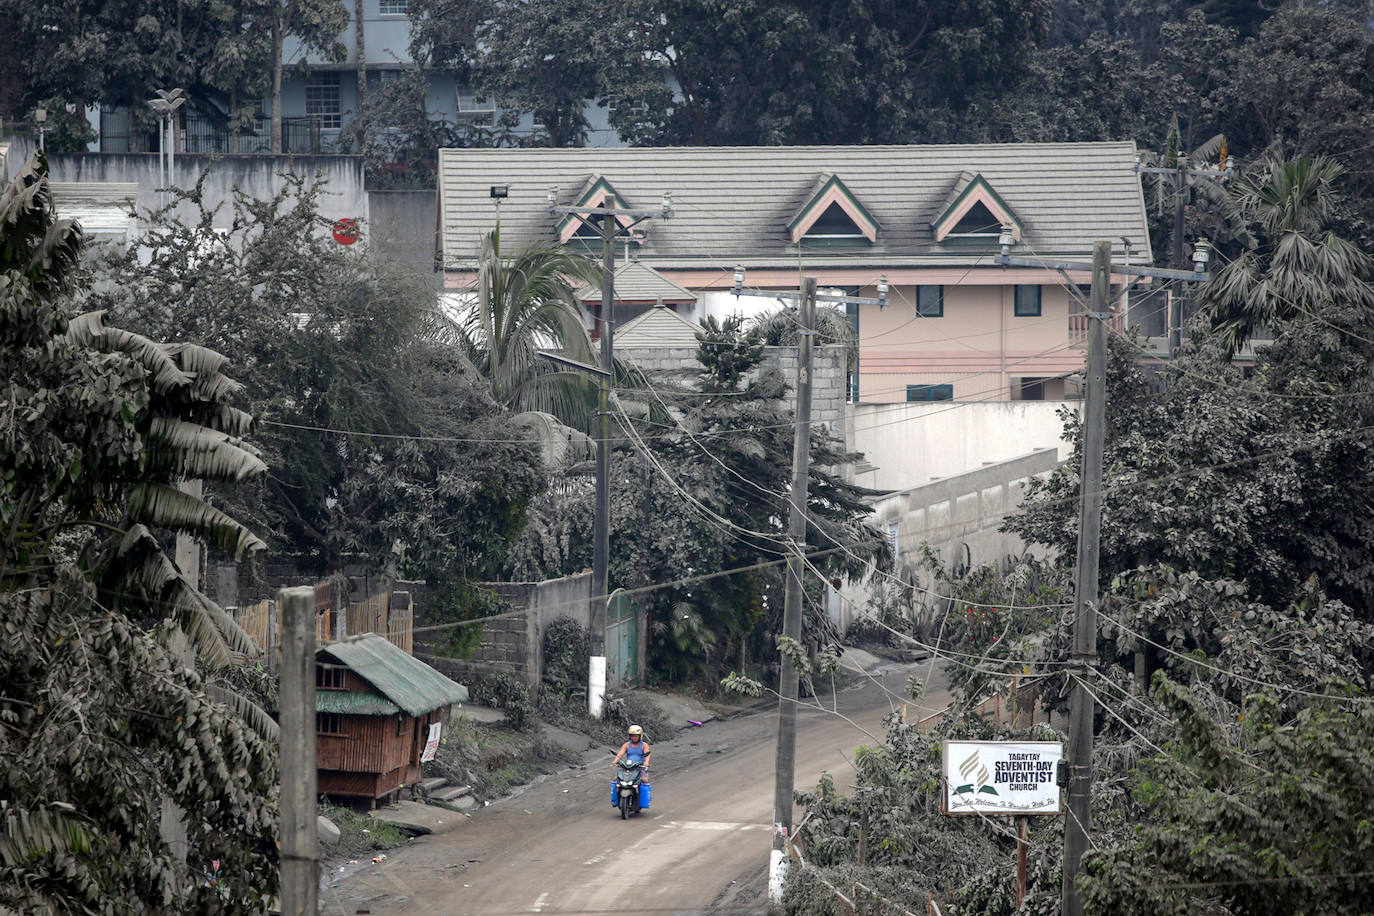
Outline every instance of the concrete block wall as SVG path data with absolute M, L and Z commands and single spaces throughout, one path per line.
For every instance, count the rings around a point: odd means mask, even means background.
M 1044 448 L 1005 461 L 991 462 L 978 469 L 895 492 L 875 500 L 869 521 L 885 536 L 890 536 L 891 526 L 897 526 L 896 570 L 904 581 L 909 581 L 923 545 L 930 545 L 945 566 L 976 566 L 1023 554 L 1028 547 L 1018 536 L 998 530 L 1006 516 L 1017 510 L 1032 478 L 1046 478 L 1060 463 L 1056 448 Z M 845 582 L 831 605 L 831 617 L 843 629 L 862 612 L 875 586 L 873 581 Z M 916 573 L 917 580 L 926 581 L 928 576 Z
M 501 596 L 513 608 L 513 614 L 484 622 L 481 643 L 467 660 L 450 660 L 442 670 L 460 679 L 466 673 L 508 672 L 521 677 L 534 689 L 538 686 L 543 666 L 542 643 L 545 632 L 555 619 L 564 615 L 587 627 L 590 613 L 591 573 L 583 572 L 571 576 L 534 583 L 486 583 L 482 585 Z
M 1018 509 L 1031 478 L 1046 476 L 1059 465 L 1057 449 L 1045 448 L 1005 461 L 991 463 L 979 469 L 890 494 L 874 502 L 872 521 L 885 535 L 897 524 L 897 568 L 914 561 L 924 543 L 935 549 L 945 565 L 965 563 L 975 566 L 1022 553 L 1026 546 L 1017 536 L 999 530 L 1005 517 Z

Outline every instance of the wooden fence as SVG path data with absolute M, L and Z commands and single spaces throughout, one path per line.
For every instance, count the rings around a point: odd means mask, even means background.
M 1047 675 L 1011 676 L 1009 685 L 1003 690 L 995 690 L 974 707 L 975 714 L 998 724 L 1026 727 L 1035 723 L 1036 710 Z M 917 724 L 928 733 L 944 718 L 944 710 L 921 718 Z M 1043 721 L 1049 722 L 1048 712 Z
M 362 600 L 336 608 L 334 601 L 334 582 L 327 581 L 315 585 L 316 607 L 316 646 L 322 646 L 341 638 L 367 632 L 379 634 L 408 653 L 413 654 L 413 601 L 409 592 L 389 590 L 368 596 Z M 264 600 L 248 606 L 230 609 L 235 621 L 267 658 L 269 666 L 275 667 L 280 643 L 281 623 L 278 603 L 273 600 Z
M 265 600 L 252 605 L 232 609 L 232 615 L 236 623 L 264 653 L 268 648 L 269 630 L 269 622 L 274 618 L 276 601 Z

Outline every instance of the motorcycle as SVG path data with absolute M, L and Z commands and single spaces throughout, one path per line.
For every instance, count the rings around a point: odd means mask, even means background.
M 622 819 L 626 819 L 632 814 L 636 814 L 650 806 L 651 787 L 642 780 L 642 763 L 625 760 L 618 763 L 619 771 L 617 778 L 612 781 L 612 805 L 618 807 Z

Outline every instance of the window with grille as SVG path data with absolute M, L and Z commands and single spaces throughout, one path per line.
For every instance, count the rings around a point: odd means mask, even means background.
M 1048 379 L 1036 377 L 1024 377 L 1013 381 L 1017 387 L 1015 391 L 1017 400 L 1028 401 L 1040 401 L 1045 400 L 1045 383 Z
M 322 129 L 339 129 L 341 125 L 340 79 L 339 72 L 319 71 L 310 74 L 305 85 L 306 111 L 307 116 L 318 118 Z
M 889 545 L 894 558 L 898 556 L 900 552 L 900 534 L 899 523 L 889 523 L 887 530 Z
M 316 720 L 317 734 L 326 735 L 345 735 L 342 715 L 335 713 L 317 713 Z
M 379 13 L 382 15 L 408 15 L 409 0 L 380 0 L 379 5 Z
M 1014 290 L 1014 317 L 1037 317 L 1042 315 L 1041 285 L 1015 285 Z
M 943 317 L 943 285 L 918 285 L 917 290 L 917 314 L 921 317 Z
M 953 384 L 936 384 L 934 385 L 906 385 L 906 398 L 908 402 L 923 401 L 934 401 L 953 400 Z
M 316 670 L 317 677 L 316 684 L 317 689 L 334 690 L 345 690 L 345 669 L 340 667 L 317 665 Z

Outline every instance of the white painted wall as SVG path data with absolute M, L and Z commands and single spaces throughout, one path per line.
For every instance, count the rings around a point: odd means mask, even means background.
M 709 316 L 721 321 L 732 315 L 741 314 L 747 319 L 778 310 L 782 305 L 777 298 L 745 294 L 738 297 L 727 291 L 698 291 L 699 299 L 694 310 L 688 315 L 699 324 Z
M 864 455 L 867 463 L 856 468 L 855 483 L 877 489 L 894 490 L 918 486 L 936 478 L 948 477 L 976 470 L 988 463 L 1004 461 L 1041 448 L 1057 448 L 1060 461 L 1069 457 L 1070 444 L 1062 438 L 1063 422 L 1057 411 L 1065 405 L 1077 412 L 1080 401 L 955 401 L 888 404 L 853 404 L 851 446 Z

